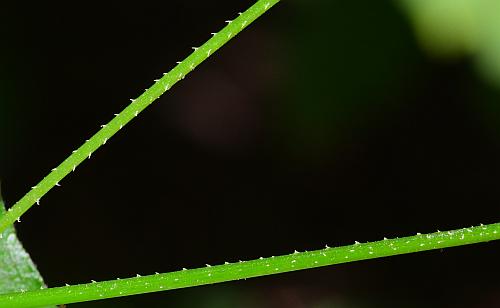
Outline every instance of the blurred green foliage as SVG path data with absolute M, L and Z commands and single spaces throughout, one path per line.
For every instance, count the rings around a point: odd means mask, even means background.
M 278 127 L 288 129 L 282 134 L 292 155 L 313 162 L 321 162 L 323 157 L 329 157 L 338 150 L 340 146 L 350 144 L 357 134 L 365 132 L 377 122 L 381 123 L 397 108 L 401 107 L 401 93 L 411 92 L 419 75 L 420 56 L 411 35 L 412 31 L 396 6 L 389 2 L 364 2 L 362 10 L 357 2 L 322 1 L 295 1 L 294 14 L 300 15 L 286 23 L 288 37 L 286 42 L 290 45 L 286 57 L 294 71 L 286 87 L 285 104 L 280 110 L 283 122 Z
M 500 88 L 500 1 L 484 0 L 399 0 L 401 6 L 408 15 L 415 29 L 420 44 L 432 55 L 441 58 L 455 58 L 467 55 L 474 56 L 478 70 L 488 80 Z

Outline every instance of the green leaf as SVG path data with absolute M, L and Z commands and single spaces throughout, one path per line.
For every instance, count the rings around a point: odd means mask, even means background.
M 46 287 L 42 277 L 38 271 L 35 265 L 17 237 L 14 227 L 10 225 L 4 232 L 0 234 L 0 294 L 21 291 L 39 290 Z M 0 195 L 0 216 L 6 212 L 4 203 Z

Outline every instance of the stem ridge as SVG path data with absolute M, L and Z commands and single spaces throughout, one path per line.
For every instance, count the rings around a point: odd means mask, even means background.
M 332 248 L 327 246 L 323 249 L 306 252 L 296 252 L 285 255 L 231 263 L 227 262 L 221 265 L 207 265 L 201 268 L 191 269 L 183 269 L 179 271 L 161 274 L 157 274 L 99 282 L 94 282 L 71 286 L 58 287 L 33 291 L 12 293 L 0 295 L 0 307 L 29 307 L 39 305 L 50 305 L 74 303 L 109 298 L 177 289 L 251 278 L 320 267 L 351 262 L 452 247 L 483 242 L 500 239 L 500 223 L 491 224 L 442 232 L 440 231 L 432 233 L 392 239 L 385 238 L 379 241 L 364 243 L 355 242 L 351 245 Z
M 6 214 L 0 217 L 0 233 L 17 220 L 36 203 L 40 205 L 40 199 L 70 173 L 75 171 L 77 167 L 86 159 L 90 159 L 92 154 L 100 147 L 154 101 L 178 82 L 214 53 L 221 47 L 274 5 L 281 0 L 259 0 L 243 13 L 233 20 L 228 22 L 226 26 L 198 48 L 193 48 L 193 52 L 185 59 L 177 64 L 170 72 L 166 73 L 136 99 L 132 99 L 130 104 L 107 124 L 101 125 L 101 129 L 55 168 L 24 196 L 8 210 Z

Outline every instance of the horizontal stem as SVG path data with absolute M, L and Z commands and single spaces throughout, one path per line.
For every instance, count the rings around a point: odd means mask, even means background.
M 30 307 L 44 305 L 66 304 L 168 290 L 204 285 L 262 276 L 313 268 L 337 264 L 430 250 L 477 243 L 500 239 L 500 223 L 449 231 L 432 233 L 393 239 L 389 239 L 368 243 L 350 245 L 334 248 L 329 248 L 308 252 L 297 252 L 287 255 L 265 258 L 254 260 L 207 267 L 139 277 L 53 288 L 0 295 L 0 307 Z
M 199 48 L 195 48 L 191 54 L 155 83 L 141 95 L 130 103 L 123 111 L 118 114 L 106 125 L 102 125 L 100 130 L 54 169 L 24 196 L 8 210 L 6 214 L 0 217 L 0 233 L 17 220 L 35 203 L 39 203 L 41 198 L 71 172 L 75 170 L 78 165 L 88 158 L 100 147 L 149 105 L 189 73 L 197 66 L 213 54 L 221 47 L 274 5 L 280 0 L 259 0 L 252 6 L 234 20 L 228 22 L 227 26 L 217 33 Z

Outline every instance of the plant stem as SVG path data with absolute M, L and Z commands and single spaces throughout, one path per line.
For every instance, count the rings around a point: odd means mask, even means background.
M 53 288 L 34 291 L 13 293 L 0 295 L 0 307 L 30 307 L 40 305 L 66 304 L 87 301 L 168 290 L 204 285 L 281 273 L 313 268 L 356 261 L 458 246 L 500 239 L 500 223 L 443 232 L 439 232 L 394 239 L 385 239 L 380 241 L 318 250 L 309 252 L 297 252 L 287 255 L 221 265 L 147 276 Z
M 114 117 L 108 124 L 102 125 L 100 130 L 75 151 L 35 186 L 0 218 L 0 233 L 17 220 L 34 204 L 39 202 L 42 197 L 80 164 L 100 147 L 124 126 L 154 101 L 179 81 L 231 39 L 274 5 L 281 0 L 260 0 L 231 22 L 227 21 L 228 25 L 217 33 L 199 48 L 195 48 L 191 54 L 155 83 L 121 112 Z

